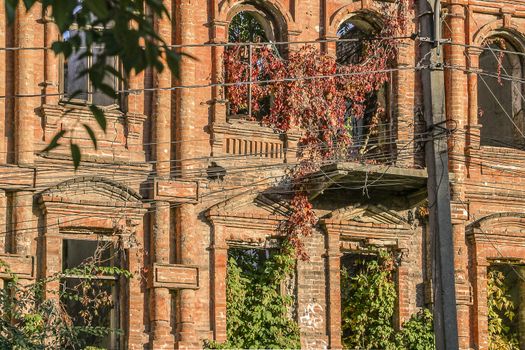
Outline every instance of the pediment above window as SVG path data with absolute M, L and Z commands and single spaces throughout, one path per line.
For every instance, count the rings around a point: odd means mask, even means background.
M 141 196 L 133 190 L 123 185 L 111 180 L 105 178 L 92 176 L 85 176 L 67 180 L 45 190 L 38 195 L 39 201 L 41 205 L 47 212 L 54 211 L 59 211 L 63 213 L 70 211 L 102 212 L 111 215 L 117 212 L 121 212 L 125 211 L 137 215 L 145 211 Z

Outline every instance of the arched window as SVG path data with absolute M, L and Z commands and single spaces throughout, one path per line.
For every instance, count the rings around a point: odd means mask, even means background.
M 272 14 L 264 9 L 250 4 L 244 4 L 231 18 L 228 28 L 228 41 L 232 43 L 262 43 L 273 42 L 283 40 L 277 28 L 277 22 Z M 269 113 L 271 102 L 268 96 L 253 101 L 257 98 L 247 89 L 246 93 L 248 96 L 246 102 L 241 108 L 230 109 L 228 114 L 230 119 L 243 118 L 260 121 L 264 115 Z M 239 49 L 238 53 L 241 61 L 247 65 L 249 61 L 250 49 L 253 55 L 262 46 L 258 45 L 244 46 L 229 49 Z M 252 108 L 256 102 L 258 107 L 257 111 L 249 110 L 250 100 Z M 266 76 L 257 76 L 257 80 L 265 80 Z M 274 46 L 276 50 L 280 49 Z
M 356 118 L 352 113 L 352 97 L 348 95 L 346 110 L 348 124 L 351 124 L 352 130 L 353 144 L 356 150 L 362 155 L 383 153 L 387 140 L 389 129 L 388 124 L 390 120 L 390 83 L 385 83 L 379 90 L 371 92 L 366 98 L 364 115 L 360 118 Z M 379 28 L 363 15 L 358 14 L 345 21 L 339 28 L 337 32 L 339 39 L 344 39 L 337 42 L 336 47 L 337 63 L 344 65 L 350 64 L 354 65 L 362 63 L 366 60 L 366 46 L 369 39 L 374 37 L 379 32 Z
M 478 77 L 478 96 L 479 122 L 482 126 L 480 144 L 484 146 L 491 146 L 515 148 L 521 148 L 525 145 L 525 141 L 522 135 L 524 127 L 523 100 L 524 96 L 521 81 L 517 81 L 523 78 L 523 64 L 521 56 L 511 53 L 516 51 L 515 47 L 509 42 L 500 38 L 495 38 L 488 43 L 479 58 L 479 68 L 483 71 Z M 502 52 L 502 48 L 511 52 Z

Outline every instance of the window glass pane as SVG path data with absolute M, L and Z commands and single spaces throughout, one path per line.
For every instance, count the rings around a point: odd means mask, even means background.
M 94 280 L 90 282 L 88 290 L 84 292 L 90 300 L 105 300 L 99 307 L 95 307 L 92 303 L 85 301 L 88 299 L 80 300 L 70 300 L 70 298 L 62 298 L 62 301 L 74 325 L 80 327 L 91 326 L 102 327 L 108 331 L 119 328 L 116 305 L 116 281 L 108 280 Z M 81 332 L 80 338 L 84 346 L 93 346 L 105 349 L 115 349 L 116 347 L 114 332 L 104 335 L 97 335 Z M 69 278 L 64 280 L 63 286 L 70 294 L 75 294 L 77 290 L 82 289 L 81 281 L 78 279 Z
M 88 79 L 87 75 L 80 76 L 79 73 L 86 69 L 88 66 L 88 62 L 87 57 L 82 58 L 80 57 L 84 50 L 80 49 L 79 51 L 73 52 L 64 64 L 64 93 L 66 98 L 72 97 L 75 99 L 84 100 L 88 100 Z M 84 34 L 71 29 L 71 31 L 64 33 L 64 39 L 67 40 L 75 35 L 80 35 L 83 43 Z M 74 92 L 80 92 L 80 93 L 73 96 Z
M 512 54 L 504 54 L 501 64 L 499 51 L 485 50 L 480 56 L 480 69 L 487 74 L 478 78 L 478 94 L 479 122 L 482 126 L 481 131 L 481 145 L 505 147 L 514 147 L 518 146 L 515 137 L 517 130 L 514 124 L 519 125 L 518 117 L 521 115 L 521 98 L 516 99 L 513 97 L 520 94 L 513 91 L 513 82 L 507 79 L 498 79 L 497 74 L 515 76 L 521 79 L 521 63 L 518 58 L 513 65 Z M 494 44 L 487 47 L 496 50 L 500 50 L 499 46 Z
M 63 241 L 63 270 L 74 268 L 79 266 L 87 260 L 93 258 L 96 254 L 100 254 L 99 263 L 96 265 L 103 266 L 110 266 L 110 250 L 107 242 L 100 242 L 93 240 L 79 240 L 67 239 Z
M 105 106 L 117 103 L 116 100 L 100 91 L 93 91 L 92 102 L 93 104 L 98 105 Z M 116 92 L 117 88 L 117 80 L 115 76 L 111 74 L 106 74 L 103 80 L 103 83 L 112 87 Z M 116 58 L 114 57 L 106 57 L 106 64 L 117 70 Z M 94 56 L 93 57 L 94 63 L 98 61 L 97 54 L 103 49 L 100 47 L 94 47 L 93 52 Z
M 76 277 L 66 277 L 61 280 L 62 295 L 61 300 L 67 313 L 72 319 L 73 324 L 81 328 L 86 326 L 101 327 L 105 331 L 101 334 L 92 334 L 83 330 L 79 336 L 83 346 L 93 346 L 106 349 L 118 349 L 118 338 L 114 331 L 119 328 L 118 291 L 118 281 L 113 279 L 94 278 L 89 280 Z M 62 263 L 63 271 L 77 267 L 96 256 L 96 265 L 101 266 L 111 266 L 112 255 L 111 242 L 75 239 L 63 239 Z M 70 300 L 72 295 L 80 296 L 77 300 Z

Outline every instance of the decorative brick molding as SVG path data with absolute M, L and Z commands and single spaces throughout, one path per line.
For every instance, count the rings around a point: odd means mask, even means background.
M 174 179 L 167 180 L 155 178 L 154 183 L 154 194 L 153 198 L 156 200 L 160 200 L 175 203 L 195 203 L 198 201 L 199 193 L 199 185 L 198 181 L 189 181 Z
M 177 264 L 163 264 L 155 263 L 153 266 L 153 270 L 151 285 L 153 287 L 162 287 L 170 289 L 199 289 L 199 272 L 197 267 Z
M 6 264 L 8 267 L 0 267 L 0 279 L 8 279 L 12 277 L 12 273 L 21 279 L 33 279 L 36 277 L 36 273 L 35 258 L 32 256 L 28 256 L 9 254 L 0 254 L 0 261 Z
M 211 129 L 213 137 L 212 147 L 214 160 L 221 164 L 226 163 L 230 163 L 236 160 L 240 160 L 246 162 L 282 163 L 295 159 L 296 145 L 300 135 L 296 133 L 282 134 L 277 134 L 271 128 L 262 126 L 258 122 L 242 120 L 232 120 L 228 122 L 216 122 L 211 125 Z M 245 158 L 238 157 L 244 155 Z

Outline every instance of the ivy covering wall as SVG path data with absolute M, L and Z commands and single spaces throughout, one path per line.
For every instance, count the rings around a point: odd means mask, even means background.
M 379 250 L 373 255 L 364 255 L 354 260 L 351 266 L 342 266 L 341 274 L 343 346 L 348 349 L 404 349 L 423 350 L 434 349 L 434 340 L 431 311 L 424 309 L 414 315 L 402 326 L 401 330 L 396 331 L 393 324 L 397 294 L 394 279 L 395 265 L 392 257 L 386 250 Z

